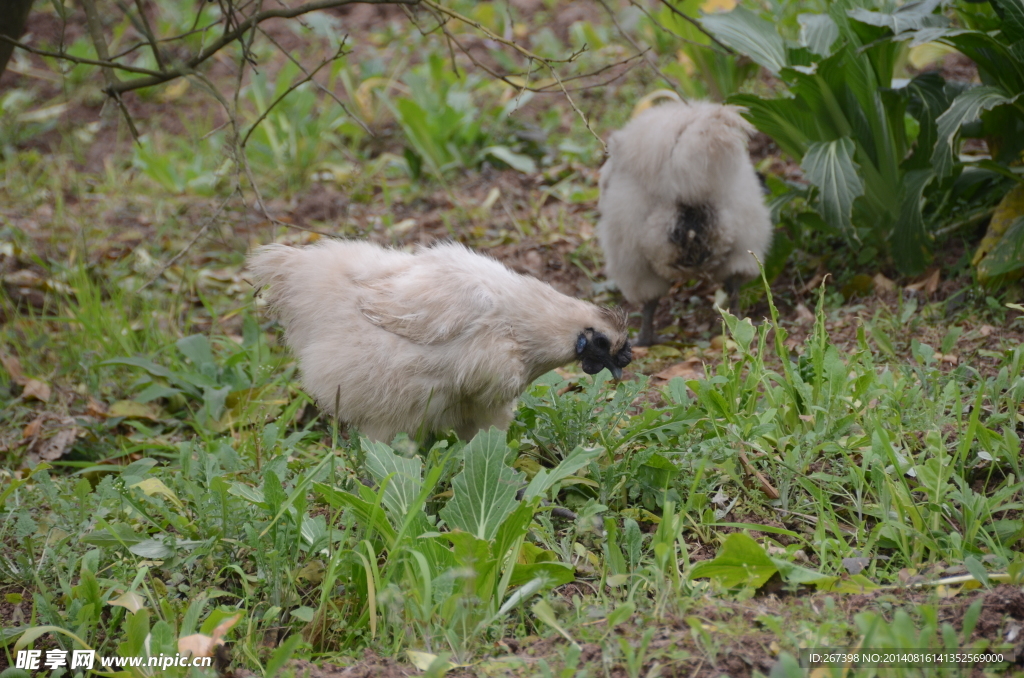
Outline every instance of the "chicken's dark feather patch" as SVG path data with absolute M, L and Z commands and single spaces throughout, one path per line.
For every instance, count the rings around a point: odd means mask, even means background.
M 676 219 L 669 234 L 669 241 L 678 247 L 679 253 L 674 266 L 681 268 L 694 268 L 699 267 L 708 260 L 712 253 L 712 239 L 714 235 L 715 219 L 715 211 L 711 205 L 707 204 L 692 205 L 680 203 L 677 207 Z

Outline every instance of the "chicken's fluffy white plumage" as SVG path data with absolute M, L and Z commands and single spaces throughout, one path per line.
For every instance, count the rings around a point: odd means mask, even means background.
M 644 317 L 647 332 L 656 302 L 676 280 L 703 276 L 734 285 L 759 273 L 752 251 L 762 261 L 772 239 L 772 226 L 758 178 L 747 153 L 747 142 L 753 129 L 735 107 L 704 102 L 664 104 L 647 109 L 610 137 L 608 145 L 610 157 L 601 169 L 598 234 L 606 259 L 606 271 L 630 302 L 649 304 Z
M 389 441 L 398 433 L 437 432 L 451 427 L 464 439 L 492 425 L 503 429 L 510 422 L 517 397 L 541 374 L 579 358 L 591 374 L 605 366 L 620 370 L 630 358 L 623 316 L 562 294 L 541 281 L 512 272 L 500 263 L 452 242 L 408 253 L 358 241 L 331 240 L 301 248 L 273 244 L 258 249 L 249 260 L 249 270 L 285 329 L 286 342 L 299 359 L 303 386 L 328 415 L 336 414 L 372 439 Z

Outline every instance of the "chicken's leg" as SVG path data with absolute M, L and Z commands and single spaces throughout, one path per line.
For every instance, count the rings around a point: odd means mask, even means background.
M 740 289 L 744 281 L 743 277 L 739 275 L 732 275 L 724 281 L 724 289 L 728 296 L 728 310 L 735 315 L 739 316 L 740 312 Z
M 656 298 L 645 303 L 642 310 L 642 322 L 639 334 L 633 345 L 638 346 L 649 346 L 657 342 L 654 331 L 654 315 L 660 300 Z

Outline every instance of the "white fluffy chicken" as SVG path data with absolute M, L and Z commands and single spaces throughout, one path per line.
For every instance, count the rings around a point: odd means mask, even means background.
M 252 254 L 247 265 L 285 329 L 285 340 L 299 359 L 303 385 L 324 411 L 354 426 L 371 439 L 390 442 L 397 433 L 435 433 L 452 427 L 463 440 L 490 426 L 507 427 L 517 398 L 539 375 L 577 359 L 586 373 L 595 374 L 607 367 L 617 379 L 632 357 L 623 315 L 562 294 L 537 279 L 515 273 L 498 262 L 454 242 L 421 249 L 412 254 L 359 241 L 331 240 L 301 248 L 272 244 Z
M 723 283 L 734 303 L 741 283 L 759 273 L 753 253 L 763 261 L 773 235 L 770 214 L 763 201 L 762 187 L 747 153 L 747 142 L 754 128 L 740 116 L 738 107 L 705 102 L 673 102 L 647 108 L 609 138 L 609 158 L 601 169 L 598 236 L 606 258 L 606 271 L 630 302 L 643 304 L 641 329 L 635 344 L 643 346 L 655 343 L 654 316 L 659 300 L 677 280 L 706 276 Z

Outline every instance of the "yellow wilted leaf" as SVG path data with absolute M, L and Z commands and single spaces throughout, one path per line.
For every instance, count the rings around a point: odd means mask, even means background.
M 921 71 L 940 62 L 946 55 L 957 52 L 954 48 L 937 42 L 928 42 L 910 48 L 908 58 L 909 62 L 913 65 L 916 70 Z
M 658 101 L 662 99 L 671 99 L 677 102 L 682 102 L 681 98 L 676 92 L 666 89 L 660 89 L 646 95 L 639 100 L 635 106 L 631 114 L 631 118 L 635 118 L 641 113 L 654 105 Z
M 131 486 L 139 489 L 149 496 L 158 495 L 162 496 L 169 500 L 180 510 L 184 510 L 184 506 L 171 489 L 166 486 L 160 479 L 150 477 L 144 480 Z
M 114 606 L 120 606 L 125 608 L 134 614 L 145 607 L 145 600 L 138 594 L 132 591 L 127 591 L 115 599 L 109 601 L 108 604 Z
M 131 419 L 146 419 L 154 421 L 160 420 L 159 409 L 155 406 L 149 403 L 140 403 L 136 401 L 126 400 L 121 400 L 112 404 L 109 409 L 109 417 L 121 417 Z

